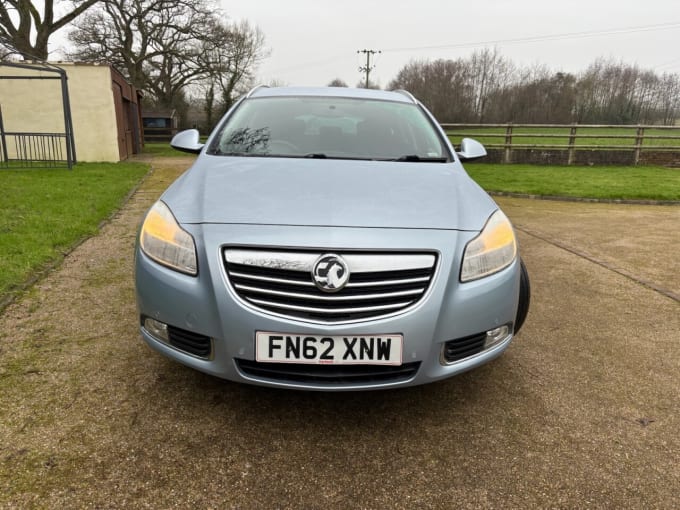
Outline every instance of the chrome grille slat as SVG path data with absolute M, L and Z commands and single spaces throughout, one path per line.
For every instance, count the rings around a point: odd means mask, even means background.
M 231 272 L 229 276 L 241 278 L 261 281 L 265 282 L 280 283 L 292 285 L 305 286 L 315 288 L 314 284 L 311 280 L 307 282 L 300 281 L 288 279 L 267 277 L 263 276 L 255 275 L 250 275 L 245 273 L 235 272 Z
M 241 264 L 249 266 L 302 271 L 311 271 L 313 263 L 317 260 L 319 256 L 329 251 L 280 251 L 272 250 L 234 249 L 227 248 L 225 255 L 230 263 Z M 432 254 L 420 254 L 386 253 L 375 256 L 367 256 L 367 254 L 342 252 L 343 257 L 355 271 L 360 272 L 390 271 L 397 270 L 417 269 L 428 266 L 436 257 Z
M 238 290 L 273 296 L 280 296 L 293 298 L 308 299 L 314 301 L 320 301 L 333 302 L 357 300 L 357 301 L 374 300 L 396 297 L 403 297 L 422 294 L 425 289 L 424 287 L 407 291 L 380 293 L 382 294 L 336 295 L 319 295 L 289 292 L 264 289 L 238 284 L 233 285 Z
M 389 285 L 399 285 L 413 283 L 425 283 L 430 281 L 430 277 L 422 277 L 418 278 L 387 280 L 373 282 L 351 283 L 347 284 L 346 288 L 354 288 L 367 287 Z
M 402 308 L 412 303 L 412 301 L 380 306 L 362 307 L 332 308 L 333 309 L 321 308 L 317 308 L 305 306 L 299 306 L 256 299 L 249 299 L 249 301 L 258 304 L 275 308 L 279 308 L 287 310 L 292 310 L 315 313 L 340 313 L 344 314 L 351 313 L 358 313 L 391 310 L 397 308 Z
M 434 253 L 383 253 L 334 250 L 333 254 L 340 255 L 347 265 L 350 275 L 349 280 L 342 290 L 330 293 L 322 291 L 313 283 L 312 270 L 317 260 L 329 252 L 317 250 L 276 250 L 240 248 L 225 248 L 223 254 L 225 267 L 230 286 L 242 302 L 260 310 L 292 318 L 324 323 L 350 322 L 387 316 L 410 308 L 425 296 L 433 280 L 438 260 Z
M 232 271 L 229 276 L 266 282 L 279 283 L 316 288 L 312 281 L 301 281 L 289 279 L 268 277 L 258 275 L 254 275 L 236 271 Z M 396 279 L 371 282 L 348 283 L 346 287 L 349 288 L 358 288 L 393 285 L 399 285 L 413 283 L 424 283 L 429 282 L 430 277 L 426 277 L 403 279 Z

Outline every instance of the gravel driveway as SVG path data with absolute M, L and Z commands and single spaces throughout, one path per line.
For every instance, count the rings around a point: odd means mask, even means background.
M 152 352 L 138 337 L 132 279 L 134 233 L 145 210 L 190 159 L 156 159 L 153 171 L 127 205 L 98 235 L 78 247 L 61 265 L 0 316 L 0 507 L 41 508 L 496 508 L 680 508 L 680 207 L 585 204 L 499 198 L 516 226 L 533 285 L 532 309 L 523 330 L 503 357 L 475 371 L 429 386 L 392 391 L 340 394 L 290 392 L 232 384 L 189 370 Z

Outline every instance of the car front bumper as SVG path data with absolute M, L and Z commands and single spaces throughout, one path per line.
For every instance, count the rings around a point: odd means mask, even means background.
M 229 380 L 260 385 L 311 390 L 360 390 L 418 385 L 446 378 L 482 365 L 500 355 L 508 346 L 512 338 L 512 326 L 517 310 L 519 287 L 519 258 L 501 272 L 479 280 L 461 284 L 458 277 L 462 254 L 466 244 L 477 233 L 446 230 L 380 229 L 209 224 L 182 226 L 193 235 L 197 246 L 199 273 L 196 277 L 181 274 L 157 264 L 137 248 L 136 263 L 136 289 L 141 335 L 151 347 L 172 359 L 203 372 Z M 435 276 L 424 298 L 416 305 L 408 310 L 385 317 L 348 323 L 319 323 L 272 314 L 255 308 L 240 300 L 229 283 L 222 256 L 225 246 L 310 249 L 324 252 L 363 251 L 400 252 L 421 251 L 436 252 L 438 257 Z M 255 357 L 255 335 L 257 331 L 281 332 L 293 335 L 364 336 L 397 333 L 403 335 L 403 364 L 415 369 L 390 376 L 389 372 L 377 377 L 353 376 L 354 370 L 339 371 L 337 377 L 326 378 L 313 376 L 325 370 L 318 366 L 304 377 L 297 377 L 288 372 L 274 373 L 253 369 Z M 200 355 L 160 338 L 155 331 L 143 327 L 147 317 L 183 332 L 195 334 L 209 343 L 209 355 Z M 505 325 L 509 326 L 507 333 L 492 346 L 473 349 L 468 356 L 447 363 L 442 357 L 447 342 L 477 337 Z

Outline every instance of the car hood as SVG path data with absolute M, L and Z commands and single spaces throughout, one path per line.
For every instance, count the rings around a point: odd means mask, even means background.
M 162 198 L 180 223 L 194 224 L 211 223 L 383 228 L 481 230 L 486 220 L 497 207 L 490 197 L 469 178 L 459 163 L 389 162 L 350 160 L 210 156 L 202 154 L 195 164 L 166 191 Z

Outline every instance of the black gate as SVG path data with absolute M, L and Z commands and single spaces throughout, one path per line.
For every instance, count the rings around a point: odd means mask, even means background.
M 76 162 L 75 147 L 66 73 L 63 69 L 47 63 L 33 64 L 25 64 L 9 62 L 0 62 L 0 66 L 52 73 L 56 76 L 6 75 L 0 75 L 0 80 L 60 80 L 63 113 L 64 119 L 64 132 L 57 133 L 35 132 L 19 132 L 7 130 L 2 117 L 2 107 L 0 103 L 0 167 L 8 168 L 55 167 L 66 167 L 71 169 Z

